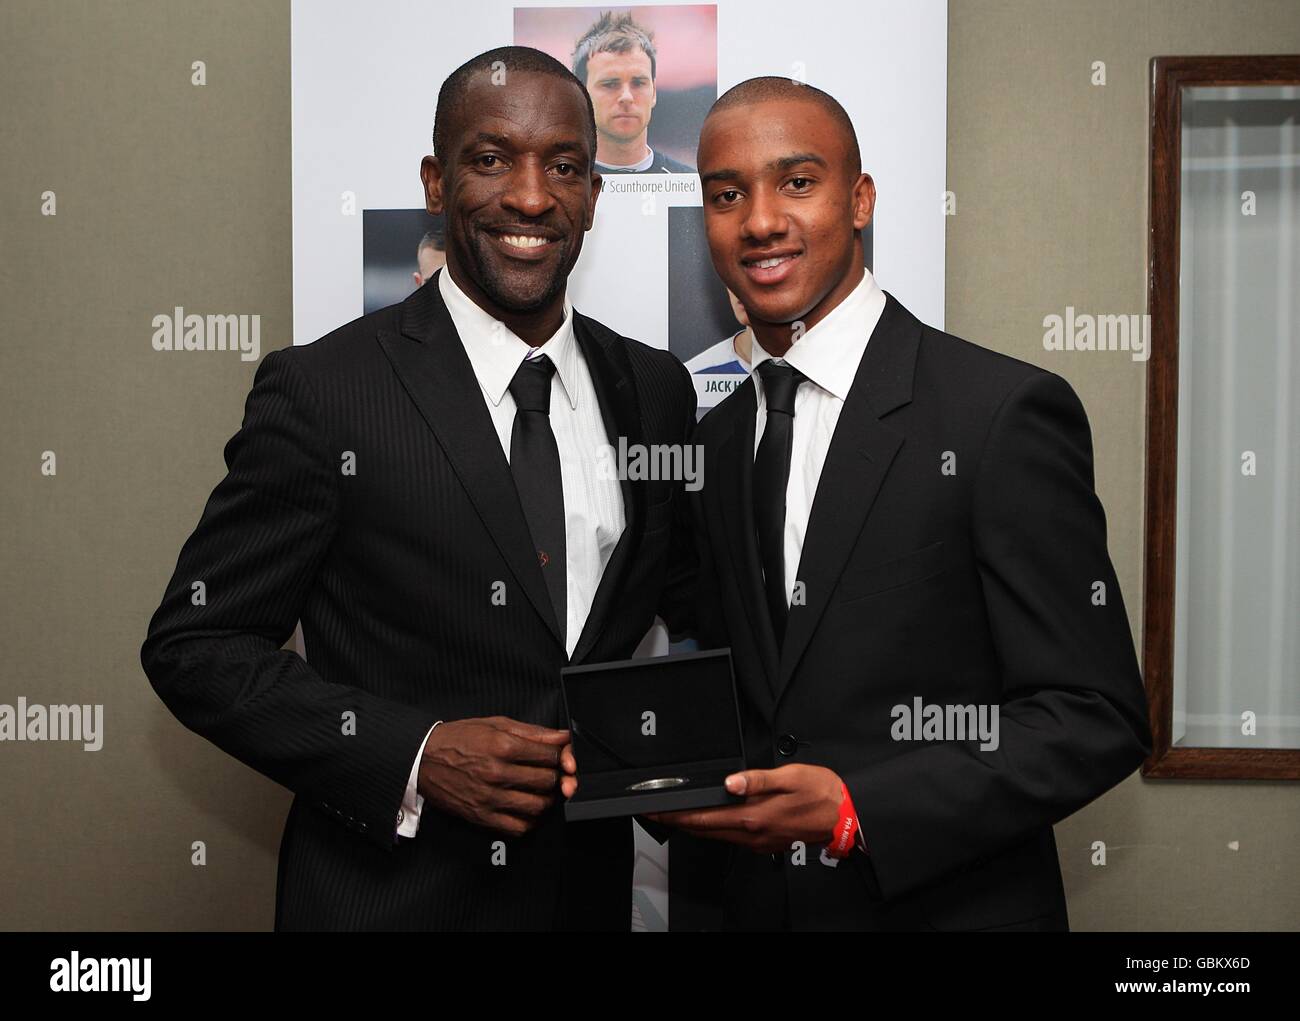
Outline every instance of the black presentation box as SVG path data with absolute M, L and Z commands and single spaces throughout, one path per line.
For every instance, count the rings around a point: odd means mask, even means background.
M 725 649 L 562 668 L 561 682 L 577 766 L 578 790 L 565 804 L 565 819 L 575 821 L 716 806 L 744 801 L 724 789 L 724 777 L 746 768 L 730 651 Z

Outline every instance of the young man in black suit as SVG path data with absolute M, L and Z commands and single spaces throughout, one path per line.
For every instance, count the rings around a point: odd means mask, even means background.
M 1103 510 L 1095 494 L 1089 426 L 1076 394 L 1060 376 L 928 328 L 863 270 L 862 233 L 873 216 L 875 183 L 863 172 L 852 122 L 830 95 L 787 79 L 761 77 L 738 85 L 716 101 L 704 125 L 698 151 L 707 237 L 715 270 L 746 310 L 755 339 L 750 379 L 704 418 L 696 433 L 711 479 L 693 498 L 700 565 L 700 644 L 733 648 L 749 770 L 727 780 L 740 805 L 651 817 L 686 831 L 671 837 L 672 928 L 853 929 L 1067 929 L 1068 921 L 1052 826 L 1125 778 L 1150 750 L 1146 704 L 1123 602 L 1107 551 Z
M 224 450 L 229 472 L 212 494 L 150 626 L 141 661 L 158 695 L 185 725 L 295 793 L 280 847 L 276 929 L 629 929 L 633 842 L 628 819 L 565 826 L 557 799 L 565 732 L 559 684 L 561 666 L 629 657 L 657 615 L 678 616 L 663 598 L 673 506 L 680 504 L 681 482 L 617 480 L 599 456 L 603 444 L 683 444 L 695 417 L 690 377 L 672 356 L 624 338 L 571 308 L 565 286 L 591 225 L 600 188 L 593 109 L 581 82 L 549 55 L 509 46 L 482 54 L 452 73 L 438 95 L 433 154 L 421 166 L 429 213 L 446 213 L 446 266 L 404 301 L 352 322 L 313 343 L 270 353 L 258 368 L 241 429 Z M 280 648 L 301 617 L 307 660 Z

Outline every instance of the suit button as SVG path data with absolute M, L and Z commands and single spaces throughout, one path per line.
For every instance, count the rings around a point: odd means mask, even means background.
M 792 756 L 796 753 L 797 743 L 796 738 L 791 734 L 783 734 L 778 738 L 777 745 L 777 751 L 783 756 Z

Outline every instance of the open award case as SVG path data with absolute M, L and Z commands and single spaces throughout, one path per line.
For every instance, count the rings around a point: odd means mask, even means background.
M 724 777 L 746 768 L 730 650 L 724 649 L 562 668 L 561 682 L 577 766 L 578 790 L 564 805 L 567 822 L 724 805 L 744 800 L 725 791 Z

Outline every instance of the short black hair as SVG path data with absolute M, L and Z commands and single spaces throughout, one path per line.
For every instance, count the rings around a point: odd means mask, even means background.
M 860 149 L 853 123 L 840 103 L 827 93 L 815 87 L 793 79 L 776 76 L 750 78 L 734 86 L 717 99 L 710 109 L 709 114 L 732 107 L 753 104 L 771 100 L 805 100 L 815 102 L 837 122 L 845 141 L 850 174 L 856 179 L 862 172 Z
M 472 58 L 453 71 L 442 84 L 437 101 L 432 138 L 435 154 L 447 170 L 447 156 L 453 140 L 448 135 L 450 121 L 459 128 L 460 114 L 464 112 L 469 81 L 476 73 L 503 70 L 508 74 L 526 72 L 547 75 L 570 83 L 578 88 L 586 102 L 588 113 L 587 132 L 593 158 L 597 147 L 596 125 L 593 105 L 584 85 L 563 63 L 540 50 L 521 46 L 505 46 L 484 52 Z

